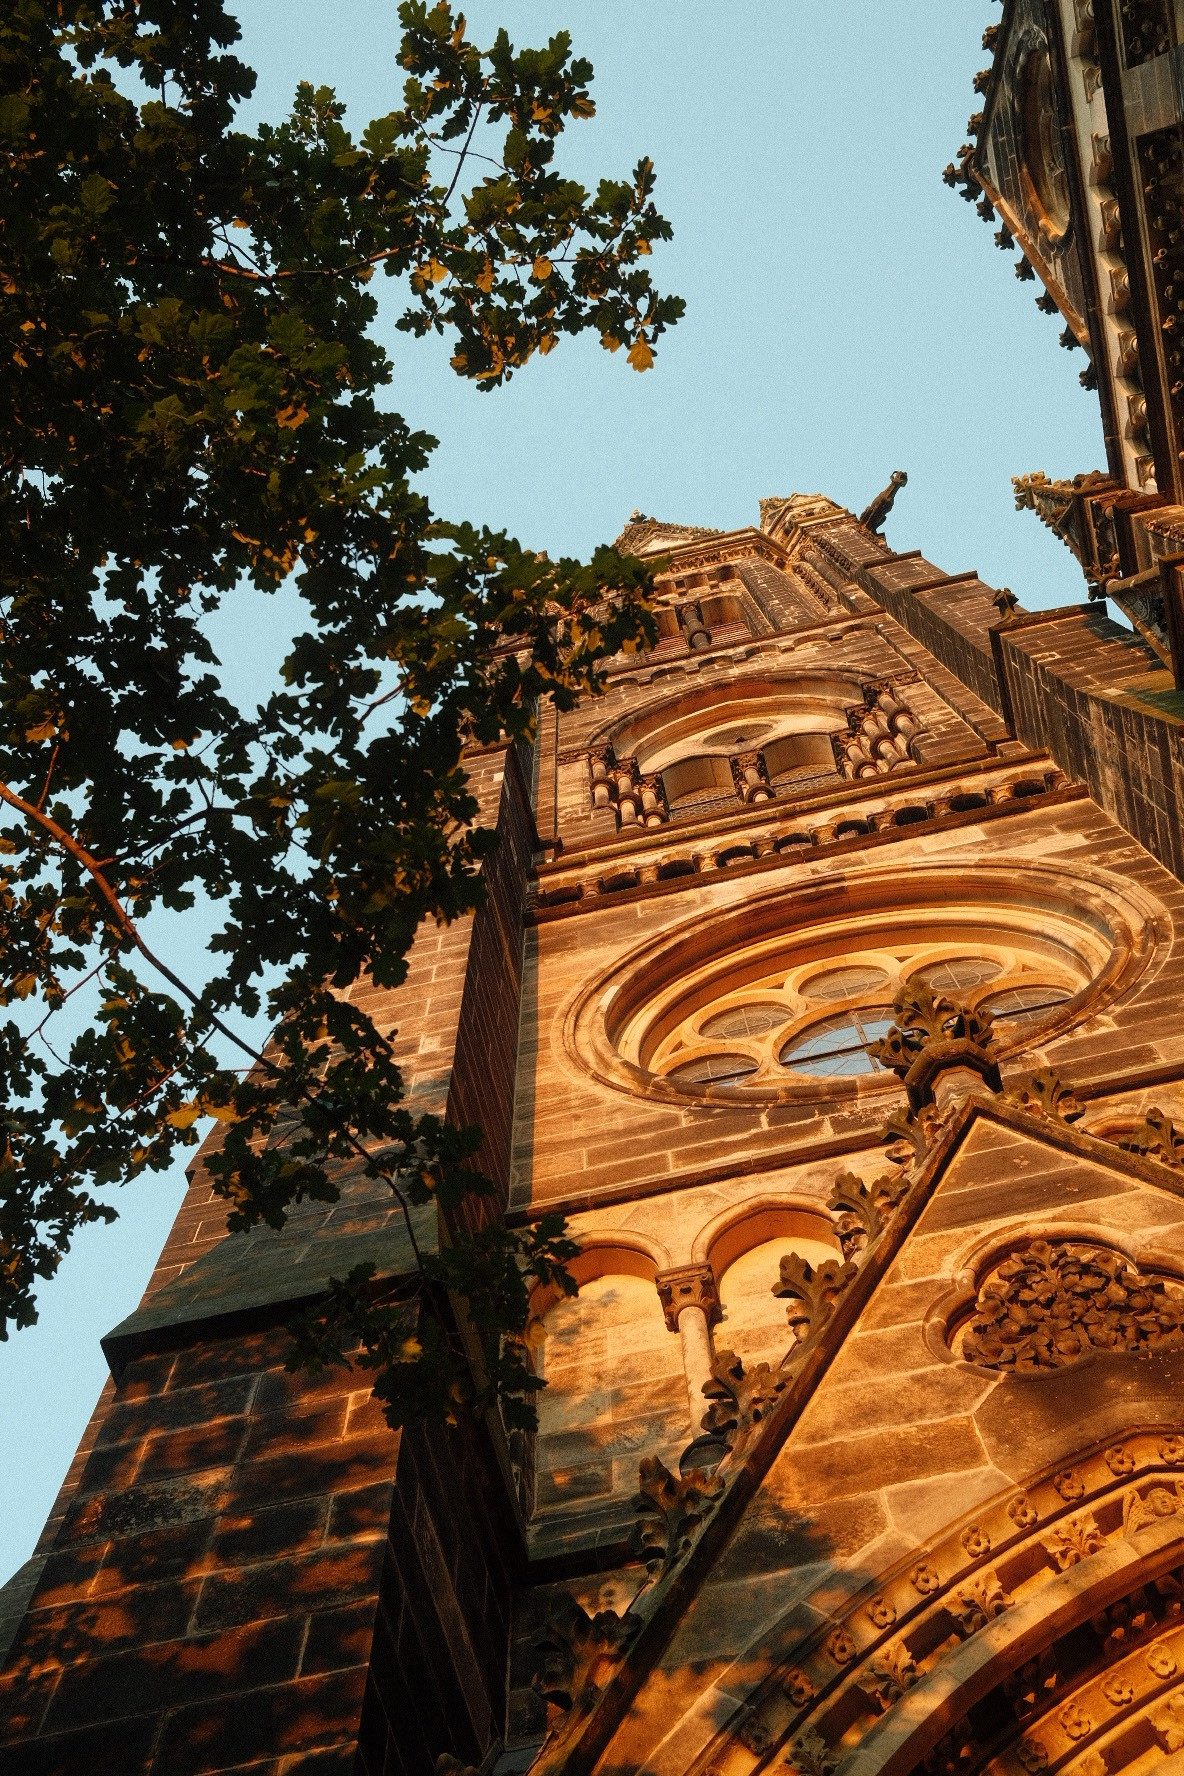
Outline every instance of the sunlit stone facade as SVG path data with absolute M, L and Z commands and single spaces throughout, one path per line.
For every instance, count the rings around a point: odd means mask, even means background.
M 507 1438 L 496 1423 L 391 1435 L 357 1374 L 288 1375 L 285 1319 L 364 1253 L 394 1279 L 408 1256 L 387 1201 L 347 1177 L 340 1206 L 302 1211 L 284 1233 L 228 1238 L 200 1165 L 143 1307 L 106 1340 L 113 1376 L 35 1560 L 8 1590 L 0 1773 L 431 1772 L 441 1755 L 485 1772 L 653 1772 L 655 1776 L 1061 1771 L 1086 1776 L 1159 1768 L 1184 1745 L 1184 907 L 1178 871 L 1179 725 L 1146 695 L 1159 664 L 1144 642 L 1084 606 L 1026 616 L 969 573 L 949 575 L 819 496 L 763 500 L 757 526 L 724 534 L 634 517 L 622 545 L 664 559 L 658 648 L 614 664 L 607 695 L 564 716 L 544 710 L 535 756 L 486 751 L 470 767 L 502 840 L 476 920 L 421 935 L 406 987 L 366 1002 L 398 1035 L 415 1101 L 485 1128 L 484 1162 L 512 1222 L 562 1211 L 579 1245 L 577 1299 L 538 1299 L 539 1433 Z

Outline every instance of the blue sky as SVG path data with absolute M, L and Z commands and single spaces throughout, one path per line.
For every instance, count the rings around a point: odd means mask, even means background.
M 1058 348 L 1059 321 L 1042 315 L 974 210 L 941 183 L 941 170 L 963 141 L 984 26 L 998 15 L 990 0 L 853 0 L 840 14 L 796 0 L 659 0 L 644 9 L 621 0 L 480 0 L 466 8 L 473 36 L 488 41 L 503 22 L 518 43 L 535 43 L 565 25 L 595 65 L 598 115 L 560 149 L 564 169 L 586 180 L 626 173 L 647 152 L 658 165 L 657 198 L 676 236 L 652 261 L 658 280 L 687 298 L 687 318 L 662 341 L 655 369 L 642 377 L 589 341 L 567 342 L 500 392 L 483 396 L 451 375 L 445 344 L 390 338 L 398 369 L 391 401 L 441 442 L 423 485 L 440 514 L 492 523 L 554 553 L 584 554 L 616 534 L 633 507 L 675 521 L 729 527 L 755 521 L 759 497 L 817 490 L 858 510 L 899 466 L 910 475 L 886 531 L 896 548 L 919 548 L 951 572 L 974 568 L 1034 609 L 1081 600 L 1084 585 L 1070 556 L 1029 513 L 1015 513 L 1009 477 L 1035 469 L 1065 475 L 1105 465 L 1096 399 L 1078 387 L 1084 356 Z M 0 1416 L 14 1434 L 0 1480 L 0 1580 L 29 1554 L 106 1374 L 97 1339 L 135 1305 L 182 1194 L 181 1176 L 145 1180 L 121 1198 L 118 1226 L 88 1232 L 42 1297 L 41 1323 L 0 1345 Z M 398 103 L 397 11 L 383 0 L 243 0 L 244 55 L 261 73 L 252 115 L 279 118 L 301 77 L 336 87 L 357 127 Z M 220 623 L 229 679 L 253 688 L 279 645 L 271 607 L 247 599 Z M 203 922 L 195 917 L 177 952 L 200 952 Z

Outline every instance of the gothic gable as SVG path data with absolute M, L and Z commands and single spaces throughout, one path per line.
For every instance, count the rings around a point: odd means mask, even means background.
M 1158 1582 L 1138 1643 L 1155 1643 L 1181 1587 L 1170 1575 L 1184 1560 L 1184 1290 L 1178 1285 L 1184 1205 L 1180 1171 L 1080 1134 L 1035 1095 L 1024 1109 L 998 1098 L 971 1100 L 939 1131 L 932 1110 L 913 1124 L 921 1161 L 873 1180 L 840 1182 L 831 1204 L 847 1262 L 783 1270 L 787 1359 L 780 1370 L 747 1377 L 721 1359 L 710 1430 L 731 1440 L 731 1452 L 711 1479 L 649 1475 L 652 1579 L 616 1630 L 629 1650 L 604 1662 L 584 1706 L 543 1752 L 539 1770 L 755 1771 L 774 1750 L 803 1772 L 913 1770 L 957 1721 L 932 1698 L 921 1723 L 904 1696 L 958 1693 L 961 1715 L 1015 1677 L 1034 1640 L 1053 1653 L 1081 1622 Z M 1036 1768 L 1023 1744 L 1078 1743 L 1059 1719 L 1017 1739 L 994 1770 Z M 1146 1702 L 1139 1684 L 1088 1731 L 1109 1732 Z M 1107 1674 L 1086 1662 L 1069 1676 L 1098 1690 Z M 1150 1702 L 1134 1738 L 1157 1733 Z M 1041 1696 L 1012 1725 L 1044 1718 Z

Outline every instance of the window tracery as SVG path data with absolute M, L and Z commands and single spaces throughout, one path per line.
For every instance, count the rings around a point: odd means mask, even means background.
M 721 982 L 712 997 L 665 1030 L 648 1057 L 651 1070 L 679 1085 L 757 1084 L 790 1076 L 806 1079 L 859 1079 L 886 1071 L 875 1049 L 893 1024 L 892 1000 L 905 982 L 917 977 L 933 990 L 957 991 L 962 1002 L 992 1011 L 1001 1041 L 1035 1032 L 1085 984 L 1078 964 L 1032 946 L 992 944 L 969 932 L 956 948 L 948 942 L 903 941 L 884 949 L 774 971 L 750 981 Z

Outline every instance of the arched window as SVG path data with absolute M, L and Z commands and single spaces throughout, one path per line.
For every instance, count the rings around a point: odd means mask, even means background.
M 587 1254 L 572 1267 L 580 1282 L 579 1296 L 554 1301 L 542 1315 L 544 1339 L 535 1353 L 535 1367 L 548 1385 L 536 1395 L 539 1423 L 535 1449 L 535 1506 L 538 1511 L 615 1502 L 625 1505 L 636 1492 L 639 1456 L 656 1452 L 674 1470 L 691 1434 L 679 1339 L 670 1334 L 653 1279 L 656 1267 L 638 1254 L 606 1251 Z M 613 1268 L 628 1263 L 633 1271 Z

